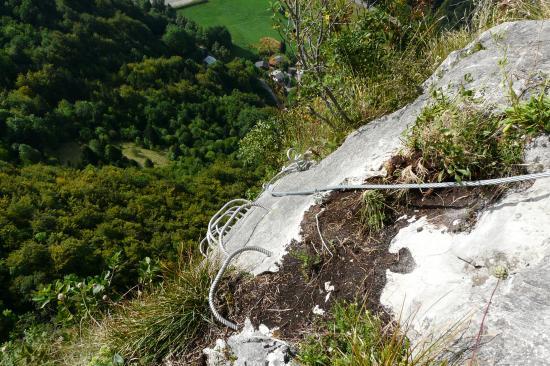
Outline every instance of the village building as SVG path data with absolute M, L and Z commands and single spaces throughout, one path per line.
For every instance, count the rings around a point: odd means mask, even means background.
M 275 82 L 281 83 L 283 82 L 285 78 L 285 74 L 280 70 L 275 70 L 271 72 L 270 75 Z
M 205 57 L 203 61 L 205 64 L 209 66 L 217 62 L 217 59 L 214 57 L 210 55 L 209 55 Z
M 260 69 L 267 69 L 269 66 L 267 62 L 263 60 L 262 60 L 255 62 L 255 66 Z

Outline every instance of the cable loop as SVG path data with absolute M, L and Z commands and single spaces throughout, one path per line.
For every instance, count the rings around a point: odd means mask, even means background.
M 257 207 L 268 210 L 255 201 L 251 201 L 244 199 L 234 199 L 224 204 L 212 217 L 209 221 L 206 234 L 199 244 L 199 251 L 207 259 L 210 250 L 217 248 L 226 258 L 214 280 L 210 288 L 209 295 L 209 307 L 215 318 L 221 323 L 234 330 L 238 329 L 236 324 L 224 318 L 215 307 L 214 298 L 217 286 L 222 278 L 225 271 L 234 257 L 246 251 L 256 251 L 271 257 L 272 252 L 266 249 L 255 246 L 246 247 L 238 249 L 232 252 L 228 252 L 226 245 L 227 244 L 226 237 L 237 224 L 239 220 L 243 219 L 252 208 Z M 313 162 L 305 158 L 294 149 L 289 148 L 286 155 L 290 163 L 286 166 L 266 184 L 264 184 L 263 189 L 259 196 L 276 180 L 288 173 L 298 171 L 303 171 L 309 169 Z

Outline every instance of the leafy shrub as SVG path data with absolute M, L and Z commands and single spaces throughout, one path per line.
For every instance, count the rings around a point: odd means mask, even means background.
M 19 159 L 25 164 L 30 164 L 39 162 L 41 159 L 41 155 L 39 151 L 26 144 L 19 144 L 18 149 Z
M 281 156 L 281 152 L 283 144 L 283 130 L 280 121 L 274 118 L 264 120 L 260 120 L 256 125 L 239 143 L 239 154 L 242 161 L 249 166 L 255 166 L 263 164 L 276 167 L 282 165 Z
M 26 328 L 21 337 L 10 341 L 3 344 L 2 352 L 0 355 L 0 366 L 29 366 L 33 365 L 50 366 L 56 366 L 60 364 L 59 359 L 59 345 L 69 339 L 69 335 L 65 332 L 59 330 L 48 324 L 35 324 Z
M 520 162 L 522 157 L 522 145 L 520 141 L 505 139 L 500 128 L 500 116 L 482 112 L 472 99 L 467 99 L 460 101 L 450 101 L 445 98 L 440 98 L 437 102 L 429 106 L 422 111 L 406 140 L 410 155 L 418 154 L 422 160 L 423 164 L 431 176 L 421 178 L 440 181 L 450 178 L 456 180 L 485 178 L 510 174 L 516 164 Z
M 111 283 L 114 275 L 120 264 L 120 251 L 109 260 L 109 271 L 97 276 L 82 279 L 72 274 L 67 276 L 62 280 L 56 280 L 53 284 L 49 284 L 36 291 L 33 297 L 33 301 L 42 309 L 47 309 L 51 312 L 55 312 L 55 319 L 57 323 L 67 325 L 81 322 L 83 319 L 94 320 L 98 312 L 107 307 L 110 299 L 108 295 L 112 295 Z

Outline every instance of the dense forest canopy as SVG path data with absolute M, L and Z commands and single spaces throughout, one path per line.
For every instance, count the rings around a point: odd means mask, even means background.
M 30 312 L 48 322 L 50 315 L 46 308 L 37 312 L 32 300 L 39 288 L 69 275 L 82 279 L 100 274 L 107 269 L 110 258 L 116 255 L 121 262 L 112 285 L 120 294 L 137 283 L 139 263 L 147 257 L 162 261 L 174 260 L 178 249 L 195 247 L 211 214 L 223 201 L 242 194 L 259 179 L 253 172 L 246 171 L 235 158 L 238 142 L 259 120 L 268 118 L 275 110 L 264 101 L 265 92 L 258 80 L 259 75 L 251 62 L 233 57 L 231 36 L 225 27 L 203 28 L 179 16 L 161 1 L 101 0 L 0 0 L 0 339 L 5 339 L 23 314 Z M 143 170 L 122 154 L 121 144 L 130 142 L 135 146 L 164 152 L 172 162 L 169 166 Z M 60 152 L 67 143 L 77 147 L 77 151 L 64 152 L 80 156 L 69 167 L 61 165 Z M 219 61 L 207 66 L 202 59 L 211 54 Z
M 2 71 L 0 82 L 0 159 L 25 163 L 44 161 L 55 163 L 55 151 L 62 143 L 77 142 L 81 145 L 83 163 L 107 163 L 125 165 L 116 143 L 122 141 L 132 141 L 144 147 L 169 149 L 172 159 L 184 156 L 211 162 L 219 155 L 232 153 L 236 146 L 236 139 L 243 136 L 259 116 L 266 114 L 255 70 L 251 63 L 240 60 L 216 63 L 210 67 L 203 65 L 202 60 L 208 53 L 228 61 L 232 47 L 231 36 L 224 27 L 200 28 L 197 24 L 176 16 L 174 11 L 157 1 L 151 4 L 146 0 L 136 4 L 129 0 L 99 1 L 10 0 L 3 3 L 0 12 L 0 64 Z
M 201 260 L 196 249 L 212 215 L 229 199 L 253 197 L 260 189 L 260 182 L 272 178 L 285 162 L 287 149 L 318 161 L 336 149 L 350 132 L 415 100 L 423 90 L 421 86 L 451 52 L 464 47 L 484 31 L 506 20 L 548 18 L 549 10 L 543 0 L 508 2 L 445 0 L 386 0 L 361 2 L 345 0 L 261 0 L 272 6 L 271 26 L 285 41 L 265 60 L 270 70 L 256 68 L 233 43 L 231 33 L 222 25 L 206 28 L 179 15 L 162 0 L 0 0 L 0 366 L 49 365 L 109 366 L 167 364 L 195 364 L 210 336 L 219 335 L 208 307 L 209 288 L 218 263 Z M 537 104 L 516 109 L 533 120 L 544 120 L 546 98 Z M 233 281 L 217 292 L 226 304 L 234 302 Z M 282 83 L 270 79 L 275 70 L 286 76 Z M 252 26 L 248 35 L 258 38 Z M 454 144 L 444 146 L 459 152 Z M 234 13 L 224 19 L 234 21 Z

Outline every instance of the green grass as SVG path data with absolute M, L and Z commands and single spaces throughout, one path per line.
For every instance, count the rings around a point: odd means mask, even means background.
M 373 234 L 384 228 L 384 224 L 387 219 L 387 206 L 385 202 L 385 198 L 383 194 L 374 190 L 367 190 L 362 194 L 361 198 L 360 221 L 363 227 L 368 233 Z
M 442 96 L 437 102 L 425 108 L 417 119 L 406 141 L 407 146 L 412 154 L 420 154 L 424 165 L 432 175 L 428 180 L 434 180 L 433 174 L 437 174 L 435 180 L 441 181 L 451 179 L 458 181 L 465 179 L 481 179 L 510 174 L 513 165 L 521 161 L 521 146 L 516 141 L 503 139 L 500 129 L 500 116 L 487 113 L 470 98 L 464 100 L 450 101 Z
M 143 168 L 147 159 L 149 159 L 156 166 L 165 166 L 169 164 L 169 160 L 165 154 L 155 151 L 139 147 L 133 143 L 123 143 L 121 146 L 123 155 L 127 158 L 136 161 Z
M 176 356 L 192 351 L 193 342 L 202 336 L 207 329 L 211 320 L 211 315 L 208 305 L 208 294 L 212 267 L 205 263 L 195 262 L 190 261 L 187 266 L 179 271 L 174 280 L 167 281 L 158 289 L 133 300 L 121 306 L 110 319 L 106 319 L 104 328 L 106 343 L 111 349 L 124 356 L 124 360 L 139 360 L 144 364 L 151 364 L 159 361 L 170 354 Z
M 31 326 L 17 339 L 3 344 L 3 348 L 0 352 L 0 366 L 97 366 L 156 365 L 169 356 L 180 359 L 199 354 L 202 349 L 193 342 L 205 338 L 204 334 L 213 325 L 208 304 L 208 293 L 214 268 L 208 263 L 183 258 L 178 267 L 162 284 L 153 287 L 143 288 L 144 292 L 129 300 L 122 301 L 113 306 L 103 319 L 98 318 L 99 322 L 84 321 L 70 327 L 58 327 L 52 324 L 40 324 Z
M 278 34 L 272 27 L 271 17 L 272 13 L 269 8 L 269 0 L 209 0 L 208 2 L 202 3 L 187 7 L 178 10 L 178 14 L 182 15 L 196 22 L 200 25 L 206 27 L 220 25 L 226 26 L 229 30 L 233 39 L 233 43 L 242 49 L 240 53 L 238 49 L 236 54 L 250 56 L 257 53 L 254 45 L 258 43 L 260 38 L 268 36 L 278 39 L 280 38 Z
M 504 176 L 516 173 L 519 165 L 522 161 L 522 152 L 526 141 L 531 136 L 550 132 L 550 98 L 542 94 L 524 102 L 516 102 L 503 114 L 491 114 L 486 111 L 471 98 L 452 101 L 442 97 L 435 103 L 425 108 L 417 119 L 405 141 L 409 156 L 420 156 L 423 165 L 427 170 L 423 173 L 414 170 L 415 175 L 425 181 L 453 179 L 459 181 L 466 179 L 481 179 Z
M 446 365 L 445 360 L 438 360 L 443 354 L 445 346 L 453 332 L 443 335 L 424 347 L 415 349 L 406 337 L 407 328 L 398 323 L 385 325 L 379 318 L 357 304 L 337 303 L 333 309 L 333 316 L 321 325 L 318 334 L 310 336 L 299 347 L 298 360 L 305 366 L 389 366 L 398 365 L 402 366 L 439 365 Z

